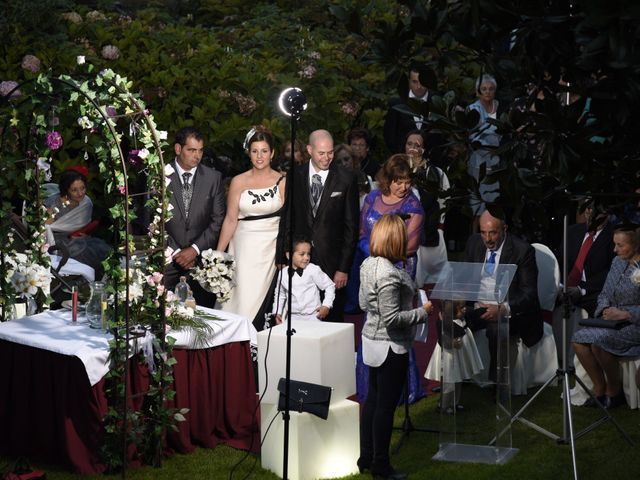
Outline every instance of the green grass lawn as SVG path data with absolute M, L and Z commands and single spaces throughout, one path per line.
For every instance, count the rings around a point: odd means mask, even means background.
M 399 452 L 392 455 L 392 462 L 397 469 L 408 472 L 411 479 L 462 479 L 466 480 L 497 479 L 572 479 L 571 449 L 569 445 L 558 445 L 552 440 L 517 422 L 512 430 L 513 446 L 520 450 L 508 464 L 500 466 L 439 462 L 431 459 L 438 449 L 439 435 L 414 431 L 404 442 Z M 611 422 L 607 422 L 576 441 L 576 454 L 580 479 L 640 479 L 640 458 L 637 448 L 627 445 Z M 175 455 L 164 460 L 162 468 L 143 467 L 127 471 L 127 479 L 227 479 L 232 466 L 246 454 L 223 445 L 212 450 L 200 449 L 189 455 Z M 465 385 L 461 397 L 466 410 L 457 417 L 459 430 L 463 432 L 458 438 L 459 443 L 487 442 L 495 433 L 494 409 L 486 407 L 490 392 L 471 385 Z M 558 434 L 562 435 L 562 402 L 559 388 L 548 388 L 527 411 L 525 417 Z M 439 415 L 434 411 L 439 397 L 435 394 L 412 405 L 410 412 L 415 428 L 438 428 L 440 423 Z M 622 407 L 612 411 L 613 415 L 636 444 L 640 445 L 640 411 Z M 600 417 L 600 412 L 594 409 L 573 407 L 572 411 L 576 431 L 585 428 Z M 46 465 L 37 465 L 46 470 L 49 480 L 88 479 L 95 477 L 74 475 Z M 251 454 L 233 475 L 235 479 L 242 479 L 257 458 Z M 261 469 L 258 460 L 251 479 L 276 479 L 276 475 Z M 514 411 L 526 401 L 528 397 L 513 397 Z M 403 409 L 397 409 L 396 424 L 402 425 Z M 372 478 L 366 474 L 347 477 L 352 480 Z M 400 431 L 393 436 L 392 449 L 400 439 Z

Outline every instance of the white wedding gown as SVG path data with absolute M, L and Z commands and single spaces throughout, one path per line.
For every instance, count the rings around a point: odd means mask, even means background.
M 239 314 L 253 321 L 260 309 L 268 293 L 276 272 L 275 259 L 280 217 L 279 212 L 283 204 L 280 193 L 280 179 L 273 187 L 267 188 L 246 190 L 241 193 L 239 203 L 239 220 L 234 234 L 230 242 L 228 252 L 234 256 L 236 262 L 235 285 L 232 289 L 230 299 L 222 305 L 222 310 Z M 261 326 L 264 319 L 259 319 L 255 324 Z

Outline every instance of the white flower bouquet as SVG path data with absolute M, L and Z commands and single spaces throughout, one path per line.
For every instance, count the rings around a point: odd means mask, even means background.
M 15 266 L 11 270 L 12 272 L 10 280 L 16 294 L 24 298 L 34 298 L 40 290 L 45 296 L 49 296 L 52 277 L 49 267 L 32 263 L 25 259 L 22 261 L 18 258 Z
M 207 249 L 201 253 L 201 263 L 192 272 L 192 278 L 196 279 L 204 289 L 216 295 L 219 302 L 224 303 L 229 300 L 232 287 L 234 286 L 235 261 L 232 256 L 226 253 L 211 249 Z

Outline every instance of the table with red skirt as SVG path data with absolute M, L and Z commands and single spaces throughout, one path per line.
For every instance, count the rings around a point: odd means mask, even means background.
M 102 473 L 105 469 L 99 457 L 103 436 L 102 420 L 108 409 L 104 377 L 108 371 L 108 332 L 90 329 L 86 324 L 72 324 L 70 312 L 52 311 L 0 324 L 0 454 L 13 457 L 24 456 L 30 459 L 60 465 L 82 474 Z M 212 448 L 221 443 L 240 449 L 259 451 L 259 422 L 257 416 L 257 398 L 250 345 L 255 345 L 255 331 L 248 319 L 224 312 L 212 311 L 221 320 L 208 320 L 212 329 L 205 342 L 200 341 L 197 348 L 187 332 L 168 332 L 176 339 L 173 354 L 177 361 L 173 371 L 175 396 L 168 406 L 189 409 L 185 421 L 177 424 L 178 432 L 168 431 L 165 452 L 189 453 L 197 446 Z M 130 359 L 129 393 L 145 392 L 149 384 L 148 366 L 136 355 Z M 132 407 L 139 407 L 144 395 L 133 396 Z

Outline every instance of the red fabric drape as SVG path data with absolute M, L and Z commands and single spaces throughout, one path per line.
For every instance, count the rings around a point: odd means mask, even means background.
M 78 358 L 0 340 L 0 453 L 11 457 L 22 456 L 64 466 L 78 473 L 87 474 L 101 473 L 105 470 L 98 457 L 102 436 L 101 420 L 107 411 L 104 379 L 91 388 L 84 366 Z M 248 341 L 204 350 L 174 350 L 178 363 L 174 368 L 176 396 L 173 403 L 178 408 L 190 408 L 186 422 L 179 424 L 179 432 L 168 434 L 168 447 L 180 452 L 190 452 L 196 444 L 211 448 L 222 442 L 237 448 L 257 450 L 259 445 L 259 424 L 254 417 L 256 403 L 255 384 Z M 148 372 L 132 359 L 129 391 L 133 393 L 144 391 L 148 386 Z M 139 407 L 143 397 L 139 396 L 131 401 Z

